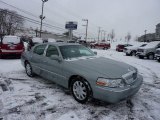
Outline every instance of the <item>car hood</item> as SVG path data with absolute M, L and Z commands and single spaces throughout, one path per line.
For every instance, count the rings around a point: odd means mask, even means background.
M 82 69 L 89 73 L 93 72 L 93 76 L 95 73 L 96 71 L 96 75 L 98 72 L 99 74 L 108 78 L 121 78 L 122 76 L 123 75 L 127 73 L 131 70 L 134 70 L 135 68 L 129 65 L 122 62 L 119 62 L 108 58 L 100 57 L 96 57 L 94 58 L 78 59 L 76 61 L 76 59 L 72 61 L 71 59 L 71 61 L 67 61 L 70 65 L 73 68 L 77 69 L 82 70 Z M 99 77 L 101 77 L 100 75 Z

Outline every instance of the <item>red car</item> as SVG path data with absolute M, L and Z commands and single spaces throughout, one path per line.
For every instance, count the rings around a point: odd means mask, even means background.
M 110 48 L 110 43 L 104 42 L 97 43 L 99 42 L 93 44 L 92 42 L 91 46 L 90 44 L 91 48 L 95 48 L 108 49 Z
M 21 37 L 13 36 L 5 36 L 1 39 L 0 44 L 0 57 L 7 55 L 16 55 L 20 57 L 22 52 L 25 50 L 24 45 L 20 38 Z
M 129 44 L 118 44 L 116 47 L 116 51 L 121 52 L 123 52 L 124 48 L 129 46 L 133 46 Z

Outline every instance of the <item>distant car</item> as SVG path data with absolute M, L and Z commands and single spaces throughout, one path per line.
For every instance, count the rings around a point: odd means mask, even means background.
M 155 56 L 156 60 L 160 62 L 160 48 L 158 48 L 157 50 L 156 48 Z
M 33 38 L 29 38 L 28 41 L 27 49 L 28 51 L 32 49 L 31 48 L 37 44 L 42 43 L 49 42 L 47 41 L 43 41 L 42 38 L 35 37 Z
M 87 102 L 90 97 L 91 97 L 108 102 L 113 103 L 117 102 L 133 95 L 137 93 L 140 88 L 142 84 L 143 79 L 141 75 L 139 75 L 137 69 L 129 65 L 122 62 L 115 61 L 107 58 L 101 57 L 96 56 L 90 49 L 82 45 L 73 43 L 42 43 L 44 44 L 39 44 L 35 46 L 31 51 L 24 52 L 21 57 L 21 61 L 26 70 L 26 74 L 31 77 L 35 74 L 34 73 L 54 82 L 70 90 L 73 96 L 78 102 L 83 103 Z
M 147 45 L 143 47 L 139 47 L 137 51 L 137 56 L 141 59 L 145 58 L 143 57 L 148 57 L 146 58 L 153 60 L 155 55 L 156 49 L 159 48 L 160 48 L 160 41 L 153 41 L 155 42 L 151 42 L 147 44 Z
M 65 42 L 62 40 L 56 40 L 56 42 Z
M 68 40 L 67 43 L 76 43 L 76 41 L 74 40 Z
M 137 51 L 138 47 L 143 47 L 147 45 L 147 43 L 139 43 L 137 46 L 137 44 L 132 46 L 126 47 L 124 48 L 123 52 L 125 52 L 127 56 L 136 56 Z
M 23 42 L 20 38 L 21 37 L 15 36 L 5 36 L 1 39 L 0 44 L 0 57 L 2 57 L 6 55 L 15 55 L 20 57 L 22 52 L 25 50 Z
M 125 47 L 134 46 L 130 44 L 118 44 L 116 47 L 116 51 L 121 52 L 123 52 Z
M 78 40 L 78 43 L 86 47 L 88 47 L 88 45 L 86 41 L 84 40 Z
M 106 42 L 97 42 L 93 44 L 90 44 L 90 47 L 93 48 L 98 48 L 106 50 L 104 49 L 110 49 L 111 45 L 110 47 L 110 43 Z

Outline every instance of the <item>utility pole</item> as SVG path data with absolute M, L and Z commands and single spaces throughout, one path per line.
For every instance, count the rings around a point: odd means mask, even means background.
M 40 28 L 40 39 L 41 37 L 42 29 L 42 25 L 43 23 L 42 22 L 45 18 L 45 16 L 43 16 L 44 3 L 48 1 L 49 0 L 42 0 L 42 11 L 40 16 L 39 16 L 41 21 Z
M 86 21 L 86 25 L 82 25 L 85 26 L 86 26 L 86 34 L 85 41 L 87 41 L 88 31 L 88 19 L 82 19 L 82 21 Z
M 146 34 L 147 30 L 143 31 L 145 32 L 144 41 L 145 43 L 146 41 Z
M 99 41 L 100 34 L 101 30 L 101 27 L 99 27 L 98 34 L 98 43 Z
M 105 42 L 106 31 L 104 31 L 104 40 Z

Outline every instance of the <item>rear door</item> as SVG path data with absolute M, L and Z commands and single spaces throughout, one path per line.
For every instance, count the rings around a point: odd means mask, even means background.
M 34 72 L 39 75 L 42 75 L 44 72 L 43 67 L 44 53 L 45 50 L 47 45 L 45 44 L 41 44 L 43 45 L 39 45 L 35 46 L 35 47 L 32 52 L 31 55 L 30 61 L 33 71 Z

